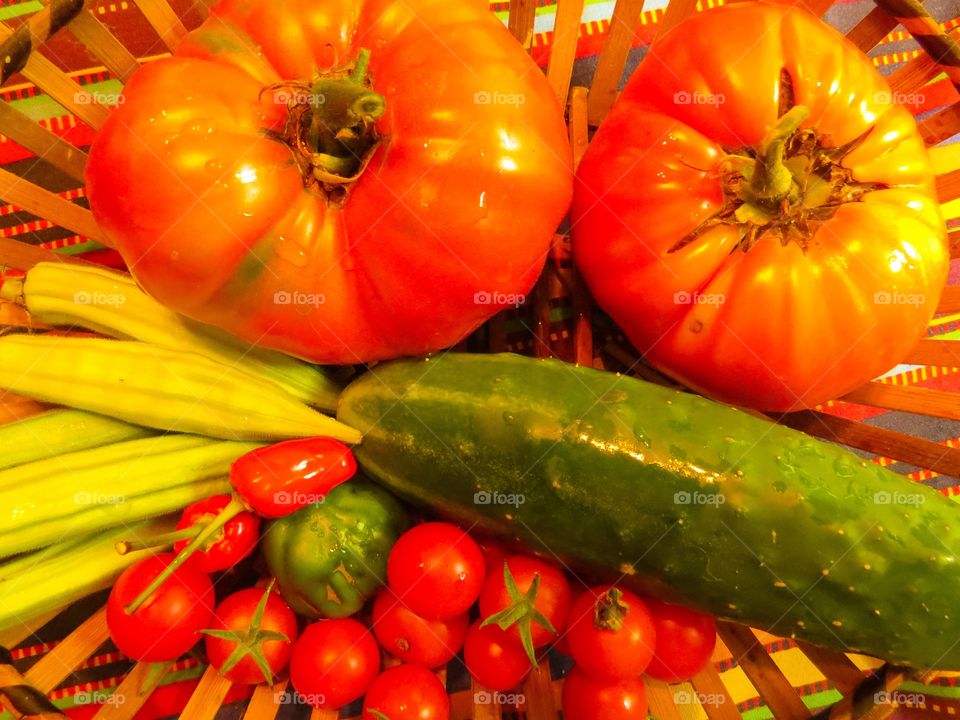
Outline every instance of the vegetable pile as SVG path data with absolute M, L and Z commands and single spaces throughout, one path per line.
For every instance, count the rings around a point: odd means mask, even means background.
M 658 40 L 602 124 L 573 180 L 563 120 L 546 80 L 496 19 L 477 4 L 428 0 L 349 0 L 345 3 L 222 0 L 173 55 L 139 69 L 91 150 L 87 179 L 92 212 L 136 277 L 85 264 L 41 263 L 3 282 L 0 298 L 24 306 L 40 332 L 0 332 L 0 388 L 55 407 L 0 429 L 0 632 L 112 585 L 106 611 L 110 637 L 123 655 L 155 665 L 155 683 L 184 652 L 198 653 L 233 684 L 272 684 L 288 676 L 301 701 L 323 711 L 357 704 L 364 720 L 447 720 L 451 711 L 441 668 L 461 660 L 484 699 L 509 698 L 552 649 L 573 659 L 560 698 L 565 720 L 628 720 L 647 717 L 646 678 L 674 684 L 698 676 L 713 657 L 717 616 L 840 651 L 869 653 L 901 666 L 960 670 L 960 643 L 946 630 L 960 589 L 960 509 L 940 494 L 830 445 L 716 401 L 786 411 L 836 397 L 884 371 L 910 351 L 935 309 L 950 262 L 930 165 L 911 115 L 889 102 L 889 86 L 854 47 L 804 11 L 760 1 L 738 3 L 695 15 Z M 457 353 L 411 358 L 456 344 L 503 306 L 521 303 L 535 280 L 571 195 L 574 258 L 598 300 L 650 363 L 708 398 L 555 360 Z

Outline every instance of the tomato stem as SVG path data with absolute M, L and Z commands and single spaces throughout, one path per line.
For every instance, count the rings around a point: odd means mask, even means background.
M 784 114 L 766 136 L 760 146 L 753 173 L 745 193 L 750 200 L 771 203 L 776 203 L 789 195 L 794 185 L 794 177 L 785 164 L 785 151 L 786 143 L 798 129 L 800 125 L 809 115 L 809 108 L 798 104 Z
M 595 605 L 594 624 L 596 628 L 613 632 L 619 632 L 623 627 L 623 620 L 627 616 L 629 609 L 622 599 L 622 591 L 614 586 L 599 596 Z
M 234 497 L 193 539 L 189 544 L 180 551 L 174 559 L 126 608 L 127 614 L 132 614 L 195 552 L 203 548 L 210 539 L 228 522 L 246 508 L 238 498 Z
M 159 548 L 171 546 L 179 541 L 196 537 L 206 525 L 206 522 L 199 522 L 189 527 L 147 538 L 137 538 L 133 540 L 125 540 L 117 542 L 115 547 L 118 554 L 123 555 L 136 551 L 153 548 Z

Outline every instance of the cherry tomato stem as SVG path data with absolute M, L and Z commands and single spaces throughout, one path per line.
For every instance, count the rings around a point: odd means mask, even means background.
M 118 554 L 122 555 L 141 550 L 150 549 L 169 548 L 179 541 L 195 538 L 206 524 L 204 521 L 187 528 L 153 536 L 148 538 L 139 538 L 117 542 L 115 548 Z
M 226 507 L 205 526 L 183 550 L 177 554 L 173 561 L 126 607 L 126 613 L 133 614 L 167 578 L 171 575 L 195 552 L 203 548 L 212 537 L 231 519 L 246 509 L 245 505 L 234 497 Z

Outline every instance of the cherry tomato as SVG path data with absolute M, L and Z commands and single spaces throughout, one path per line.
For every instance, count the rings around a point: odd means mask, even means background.
M 390 553 L 387 570 L 389 586 L 410 610 L 427 620 L 449 619 L 465 613 L 476 601 L 484 582 L 485 566 L 483 555 L 477 543 L 463 530 L 449 523 L 432 522 L 418 525 L 401 536 Z
M 469 624 L 468 614 L 464 613 L 447 620 L 427 620 L 417 615 L 407 608 L 390 589 L 384 589 L 378 595 L 372 608 L 372 629 L 382 647 L 393 656 L 407 663 L 430 668 L 438 667 L 450 661 L 462 647 Z
M 375 679 L 367 692 L 364 702 L 362 720 L 450 720 L 450 702 L 444 686 L 433 673 L 422 667 L 411 665 L 399 665 L 385 671 Z
M 293 646 L 290 662 L 290 679 L 294 687 L 306 702 L 315 708 L 338 709 L 361 697 L 367 690 L 377 675 L 380 667 L 380 653 L 375 639 L 366 627 L 353 619 L 331 619 L 316 622 L 308 626 Z
M 478 544 L 484 556 L 486 572 L 488 575 L 492 572 L 502 573 L 504 561 L 516 552 L 510 550 L 503 544 L 497 541 L 489 539 L 478 540 Z
M 509 690 L 520 684 L 533 667 L 518 639 L 495 625 L 480 626 L 482 621 L 478 620 L 472 624 L 467 633 L 464 645 L 464 658 L 467 669 L 479 684 L 491 690 L 501 692 Z
M 232 464 L 230 474 L 231 484 L 246 504 L 262 517 L 275 518 L 289 515 L 299 509 L 320 501 L 330 490 L 348 480 L 356 473 L 357 465 L 351 449 L 340 441 L 325 436 L 290 440 L 259 448 L 246 453 Z
M 570 586 L 564 574 L 555 567 L 535 558 L 521 555 L 507 557 L 505 563 L 521 596 L 529 596 L 536 577 L 538 585 L 532 607 L 552 625 L 553 631 L 549 630 L 543 623 L 528 614 L 531 640 L 535 649 L 554 641 L 564 631 L 572 599 Z M 502 567 L 500 572 L 490 571 L 480 596 L 480 615 L 485 619 L 502 613 L 517 604 L 517 598 L 511 596 L 505 571 Z M 512 635 L 522 640 L 521 630 L 527 621 L 522 620 L 508 629 Z
M 634 679 L 640 676 L 648 666 L 654 653 L 656 634 L 652 618 L 643 601 L 633 593 L 614 586 L 607 585 L 592 588 L 578 597 L 571 609 L 567 637 L 571 655 L 582 670 L 597 677 L 623 680 Z
M 564 679 L 561 702 L 564 720 L 646 720 L 648 707 L 644 682 L 639 678 L 625 681 L 595 678 L 578 667 L 574 667 Z
M 181 566 L 160 585 L 133 614 L 127 614 L 126 608 L 174 558 L 174 554 L 166 553 L 148 557 L 127 568 L 114 584 L 107 603 L 107 622 L 111 638 L 119 650 L 128 657 L 139 661 L 156 662 L 176 659 L 196 644 L 200 638 L 199 631 L 208 626 L 211 620 L 214 604 L 213 586 L 209 578 L 197 570 Z
M 241 512 L 228 521 L 224 527 L 208 542 L 205 548 L 192 554 L 185 563 L 205 573 L 211 573 L 229 568 L 250 555 L 256 547 L 259 537 L 260 519 L 251 512 Z M 178 530 L 188 528 L 204 521 L 209 522 L 231 502 L 231 496 L 225 494 L 210 497 L 193 503 L 185 508 L 177 525 Z M 190 543 L 188 538 L 174 544 L 174 551 L 179 552 Z
M 653 599 L 644 599 L 656 629 L 656 645 L 653 658 L 646 670 L 648 676 L 671 683 L 687 680 L 702 670 L 711 659 L 717 639 L 715 618 L 711 615 Z
M 295 614 L 277 593 L 260 588 L 249 588 L 230 595 L 216 607 L 210 629 L 205 632 L 205 647 L 210 664 L 233 683 L 248 684 L 271 683 L 276 675 L 286 667 L 290 657 L 292 645 L 297 636 L 297 622 Z

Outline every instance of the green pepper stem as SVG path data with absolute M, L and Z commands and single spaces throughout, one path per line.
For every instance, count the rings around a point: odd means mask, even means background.
M 203 548 L 210 539 L 234 517 L 246 509 L 242 502 L 234 496 L 229 503 L 199 532 L 189 544 L 180 551 L 174 559 L 126 608 L 127 614 L 133 614 L 194 552 Z
M 809 108 L 798 104 L 782 116 L 761 143 L 749 188 L 749 194 L 753 200 L 773 202 L 777 202 L 789 194 L 794 183 L 793 176 L 784 164 L 784 154 L 786 143 L 809 115 Z
M 115 545 L 117 553 L 123 555 L 133 552 L 146 549 L 168 547 L 181 540 L 193 538 L 197 536 L 205 526 L 206 522 L 199 522 L 187 528 L 153 536 L 153 537 L 119 541 Z

